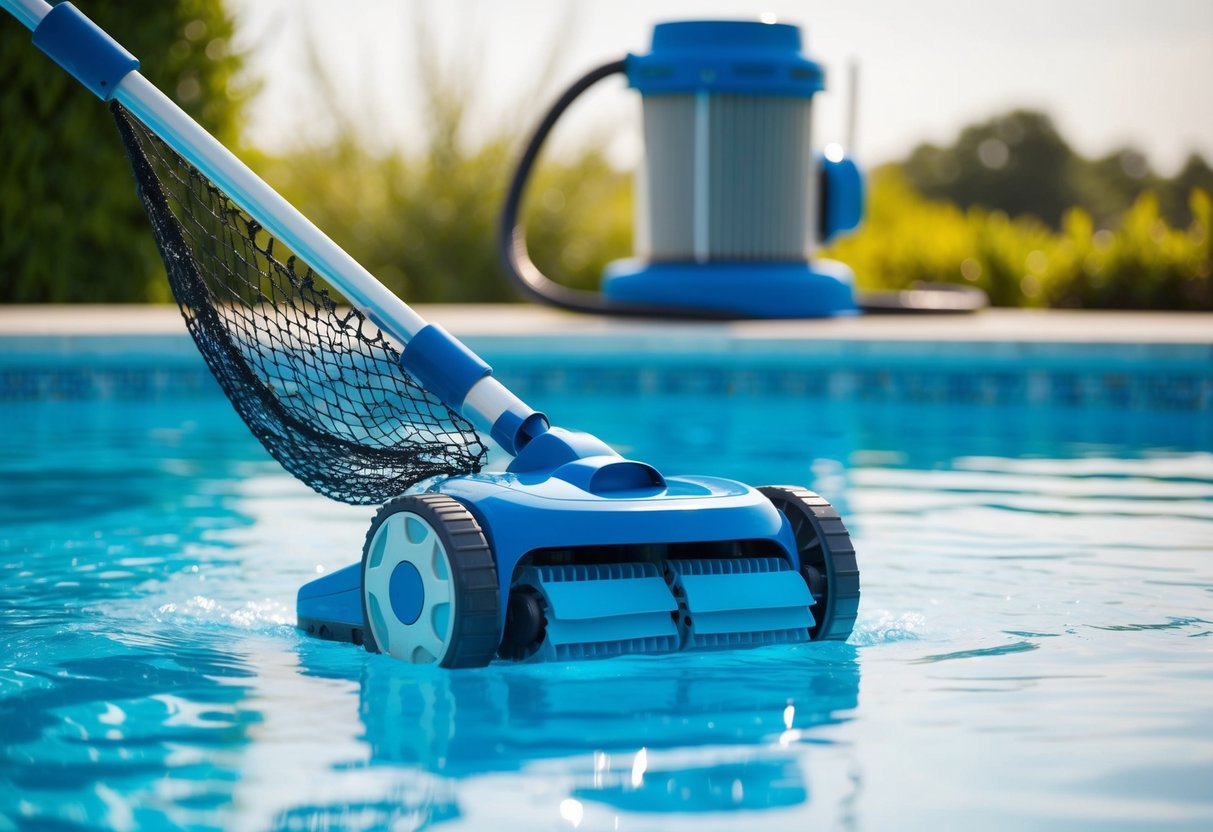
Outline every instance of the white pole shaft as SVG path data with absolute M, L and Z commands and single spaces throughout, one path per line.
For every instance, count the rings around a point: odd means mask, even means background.
M 517 397 L 494 377 L 490 375 L 482 378 L 468 390 L 461 411 L 463 415 L 479 425 L 486 425 L 490 430 L 500 417 L 508 412 L 523 419 L 535 410 Z
M 52 9 L 51 5 L 43 0 L 0 0 L 0 4 L 21 23 L 32 31 L 42 19 Z

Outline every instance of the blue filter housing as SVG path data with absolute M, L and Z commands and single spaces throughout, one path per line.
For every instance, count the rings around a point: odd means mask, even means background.
M 698 319 L 806 318 L 856 314 L 970 313 L 988 306 L 988 298 L 979 289 L 944 283 L 920 283 L 906 290 L 856 294 L 851 271 L 841 263 L 812 258 L 815 246 L 859 225 L 864 209 L 863 180 L 857 164 L 835 143 L 819 155 L 811 151 L 812 97 L 825 88 L 822 67 L 802 54 L 801 33 L 797 26 L 753 21 L 684 21 L 656 25 L 650 54 L 632 55 L 600 65 L 576 80 L 558 97 L 537 125 L 512 175 L 499 222 L 498 254 L 504 273 L 523 296 L 569 310 L 614 316 Z M 597 82 L 622 73 L 642 97 L 645 161 L 637 178 L 634 257 L 608 264 L 600 291 L 586 291 L 549 278 L 530 258 L 520 220 L 522 199 L 536 160 L 550 131 L 574 101 Z M 856 84 L 850 84 L 852 110 Z
M 637 257 L 609 265 L 602 289 L 608 299 L 621 304 L 692 307 L 732 312 L 751 317 L 808 317 L 850 314 L 857 311 L 849 268 L 836 262 L 809 260 L 815 245 L 857 225 L 862 213 L 862 180 L 855 162 L 836 152 L 826 157 L 810 152 L 812 96 L 825 88 L 822 67 L 802 54 L 801 30 L 794 25 L 743 21 L 690 21 L 659 24 L 654 30 L 650 54 L 628 56 L 624 64 L 628 83 L 642 94 L 646 164 L 640 178 L 636 221 Z

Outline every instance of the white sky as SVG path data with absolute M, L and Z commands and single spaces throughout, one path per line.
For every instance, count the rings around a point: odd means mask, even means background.
M 854 57 L 861 68 L 858 157 L 869 163 L 900 157 L 919 141 L 950 142 L 960 126 L 1019 105 L 1050 111 L 1065 136 L 1084 154 L 1102 154 L 1127 143 L 1141 148 L 1162 173 L 1171 173 L 1193 149 L 1213 159 L 1213 0 L 821 0 L 817 2 L 706 0 L 496 0 L 228 0 L 238 17 L 240 44 L 250 51 L 249 69 L 264 82 L 263 96 L 251 110 L 250 140 L 269 149 L 324 137 L 325 126 L 308 103 L 306 42 L 323 43 L 323 61 L 338 92 L 367 134 L 384 143 L 415 143 L 423 125 L 416 53 L 418 27 L 424 24 L 445 64 L 474 78 L 470 125 L 482 135 L 508 124 L 527 131 L 551 98 L 585 70 L 629 52 L 646 53 L 654 22 L 681 19 L 755 19 L 765 11 L 802 26 L 809 55 L 825 65 L 830 92 L 817 97 L 815 145 L 844 138 L 846 63 Z M 639 148 L 637 95 L 619 81 L 606 83 L 566 116 L 569 123 L 555 138 L 566 146 L 590 136 L 605 137 L 621 164 L 634 160 Z M 554 55 L 555 70 L 540 78 Z

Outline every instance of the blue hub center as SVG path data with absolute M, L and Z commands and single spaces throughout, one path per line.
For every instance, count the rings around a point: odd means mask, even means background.
M 393 571 L 389 584 L 389 597 L 393 613 L 403 624 L 410 625 L 416 622 L 420 615 L 424 604 L 424 587 L 420 573 L 412 563 L 405 561 L 398 564 Z

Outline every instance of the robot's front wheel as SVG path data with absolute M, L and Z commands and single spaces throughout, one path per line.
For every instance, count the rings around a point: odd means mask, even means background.
M 464 504 L 442 494 L 423 494 L 396 498 L 380 508 L 368 532 L 362 558 L 363 613 L 369 632 L 364 644 L 369 651 L 387 653 L 398 659 L 421 664 L 433 663 L 449 668 L 485 666 L 495 655 L 500 641 L 499 622 L 500 605 L 499 586 L 494 558 L 483 530 Z

